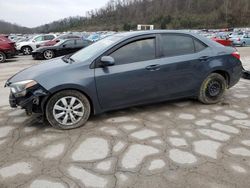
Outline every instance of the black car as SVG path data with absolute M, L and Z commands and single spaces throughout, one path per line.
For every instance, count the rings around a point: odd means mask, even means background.
M 118 34 L 102 39 L 70 56 L 55 59 L 32 67 L 24 70 L 15 75 L 7 81 L 6 86 L 9 86 L 11 90 L 10 97 L 10 103 L 11 107 L 15 107 L 20 106 L 25 109 L 28 114 L 34 113 L 42 113 L 53 127 L 63 129 L 75 128 L 84 125 L 87 121 L 91 113 L 96 114 L 112 110 L 150 103 L 183 98 L 195 98 L 206 104 L 211 104 L 218 103 L 223 97 L 226 90 L 234 86 L 240 80 L 242 73 L 242 66 L 238 52 L 234 48 L 223 46 L 211 40 L 195 34 L 181 31 L 157 31 L 153 31 L 131 32 Z
M 78 39 L 74 38 L 76 39 L 70 39 L 62 40 L 53 46 L 49 46 L 41 47 L 32 52 L 32 55 L 34 59 L 51 59 L 55 57 L 56 57 L 73 53 L 79 50 L 88 46 L 92 43 L 91 41 L 79 38 Z

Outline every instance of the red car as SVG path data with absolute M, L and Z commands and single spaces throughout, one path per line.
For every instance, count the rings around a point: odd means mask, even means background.
M 214 38 L 210 38 L 213 40 L 225 46 L 232 46 L 232 41 L 231 41 L 227 39 L 223 39 L 215 37 Z
M 53 46 L 59 42 L 61 41 L 59 40 L 63 40 L 75 38 L 80 38 L 79 36 L 73 35 L 62 35 L 52 40 L 48 41 L 45 42 L 39 45 L 37 45 L 37 48 L 47 46 Z
M 4 61 L 8 58 L 14 57 L 13 56 L 16 54 L 15 43 L 8 39 L 7 36 L 1 35 L 0 36 L 0 63 L 6 62 Z

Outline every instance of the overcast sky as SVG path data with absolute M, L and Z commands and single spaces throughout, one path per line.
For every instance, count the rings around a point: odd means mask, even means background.
M 29 27 L 33 27 L 48 23 L 59 19 L 71 16 L 85 16 L 85 12 L 93 9 L 97 9 L 104 6 L 109 0 L 0 0 L 0 19 L 13 23 L 16 23 L 23 26 Z

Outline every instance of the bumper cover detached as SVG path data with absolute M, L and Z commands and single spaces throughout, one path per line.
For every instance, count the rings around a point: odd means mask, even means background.
M 250 80 L 250 71 L 244 70 L 243 69 L 243 73 L 242 78 Z
M 29 115 L 33 113 L 42 113 L 43 111 L 43 100 L 46 99 L 49 94 L 46 90 L 42 88 L 40 88 L 30 91 L 28 91 L 26 96 L 24 97 L 15 97 L 13 93 L 10 93 L 9 98 L 9 103 L 12 108 L 16 108 L 19 106 L 23 109 L 25 109 L 27 114 Z

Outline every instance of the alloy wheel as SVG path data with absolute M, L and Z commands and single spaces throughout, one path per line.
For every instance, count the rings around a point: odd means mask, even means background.
M 26 55 L 30 55 L 31 53 L 31 49 L 28 47 L 24 47 L 23 49 L 23 53 Z
M 45 59 L 49 59 L 53 58 L 53 54 L 54 55 L 52 51 L 50 50 L 46 50 L 44 53 L 44 57 Z
M 82 118 L 84 114 L 84 106 L 82 102 L 80 100 L 75 97 L 71 96 L 67 96 L 58 100 L 55 104 L 53 108 L 53 115 L 56 121 L 62 125 L 67 126 L 69 126 L 78 123 Z

